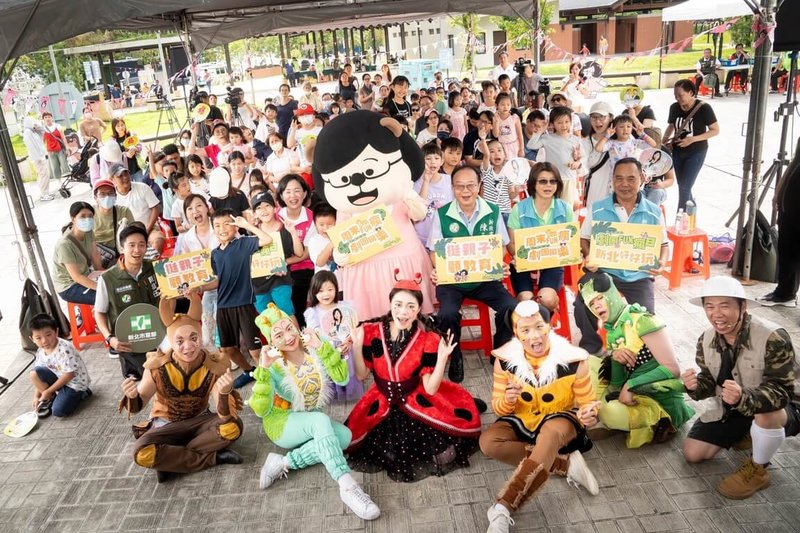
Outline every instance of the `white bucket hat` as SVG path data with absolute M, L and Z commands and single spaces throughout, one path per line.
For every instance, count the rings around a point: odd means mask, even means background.
M 99 152 L 100 158 L 110 164 L 117 163 L 121 163 L 123 154 L 119 145 L 117 142 L 112 140 L 106 143 L 100 148 Z
M 224 198 L 228 195 L 230 183 L 230 175 L 227 169 L 223 167 L 217 167 L 212 170 L 209 176 L 209 195 L 216 198 Z
M 714 276 L 705 281 L 699 296 L 690 299 L 689 302 L 694 305 L 699 306 L 703 306 L 703 298 L 710 297 L 728 297 L 746 300 L 757 304 L 757 302 L 747 296 L 741 283 L 735 278 L 728 276 Z

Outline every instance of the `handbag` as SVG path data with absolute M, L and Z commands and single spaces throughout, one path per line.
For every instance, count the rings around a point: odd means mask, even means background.
M 68 320 L 61 309 L 56 298 L 45 291 L 40 291 L 38 287 L 29 277 L 24 283 L 21 301 L 21 306 L 19 318 L 19 328 L 21 336 L 21 343 L 24 350 L 34 352 L 38 349 L 31 339 L 32 332 L 30 326 L 30 322 L 32 318 L 39 314 L 48 314 L 47 308 L 44 303 L 46 298 L 54 313 L 53 317 L 56 319 L 59 329 L 59 336 L 66 339 L 70 338 L 70 325 Z
M 686 117 L 680 118 L 676 121 L 676 130 L 669 142 L 665 143 L 674 149 L 677 141 L 681 140 L 692 134 L 691 126 L 693 117 L 705 104 L 705 102 L 699 101 L 699 102 Z
M 120 254 L 117 249 L 108 246 L 102 243 L 96 242 L 95 245 L 100 256 L 102 268 L 107 269 L 111 267 L 117 260 Z M 115 236 L 115 241 L 116 243 L 117 223 L 117 216 L 116 205 L 112 209 L 112 226 Z
M 756 220 L 751 258 L 750 279 L 773 283 L 777 281 L 777 244 L 778 240 L 777 227 L 771 227 L 769 222 L 760 210 L 756 213 Z M 734 275 L 742 276 L 744 256 L 741 254 L 737 263 L 732 270 Z M 747 227 L 745 226 L 739 236 L 738 242 L 745 243 Z

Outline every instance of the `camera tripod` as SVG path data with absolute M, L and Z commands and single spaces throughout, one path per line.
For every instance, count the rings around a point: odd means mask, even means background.
M 789 129 L 789 120 L 794 114 L 798 105 L 795 88 L 795 79 L 797 75 L 797 60 L 798 52 L 791 52 L 790 70 L 787 77 L 786 90 L 786 99 L 774 113 L 774 119 L 776 123 L 782 118 L 782 127 L 778 155 L 766 172 L 762 180 L 762 190 L 758 199 L 758 209 L 762 205 L 774 181 L 777 191 L 777 186 L 782 178 L 784 169 L 788 166 L 789 161 L 786 147 Z M 727 221 L 725 226 L 729 227 L 738 216 L 741 209 L 740 205 Z M 773 209 L 771 225 L 776 224 L 777 213 Z M 754 192 L 748 195 L 748 202 L 752 201 Z
M 165 117 L 170 132 L 175 132 L 177 127 L 177 135 L 179 136 L 181 131 L 185 128 L 189 121 L 189 118 L 182 124 L 178 118 L 174 107 L 168 96 L 163 96 L 157 103 L 156 107 L 159 112 L 159 118 L 156 131 L 156 137 L 158 139 L 162 124 L 165 122 Z

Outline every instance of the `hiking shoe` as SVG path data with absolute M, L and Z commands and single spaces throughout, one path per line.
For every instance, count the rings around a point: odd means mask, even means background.
M 43 419 L 51 416 L 52 412 L 52 404 L 53 404 L 52 400 L 43 400 L 38 403 L 36 412 L 39 419 Z
M 796 297 L 785 299 L 781 297 L 776 297 L 774 291 L 762 296 L 756 298 L 756 301 L 762 305 L 767 307 L 778 306 L 783 306 L 789 308 L 797 308 Z
M 586 463 L 582 455 L 579 451 L 575 451 L 569 454 L 569 465 L 567 473 L 567 482 L 585 487 L 591 495 L 595 495 L 599 494 L 599 487 L 598 482 Z
M 752 449 L 752 437 L 748 434 L 738 441 L 732 445 L 732 449 L 741 451 L 744 450 L 748 450 Z
M 721 494 L 727 498 L 737 500 L 747 499 L 758 491 L 770 486 L 770 475 L 764 466 L 758 465 L 753 462 L 752 458 L 748 458 L 739 468 L 737 471 L 723 479 L 720 483 L 718 489 Z
M 262 490 L 267 488 L 276 481 L 282 477 L 288 477 L 288 470 L 285 464 L 283 455 L 270 452 L 260 472 L 259 487 Z
M 451 382 L 457 383 L 461 383 L 464 378 L 463 355 L 458 356 L 450 358 L 448 373 L 448 377 Z
M 340 487 L 340 497 L 343 503 L 357 516 L 364 520 L 374 520 L 380 516 L 380 509 L 362 489 L 356 483 L 348 488 Z
M 233 389 L 239 389 L 252 382 L 256 379 L 251 375 L 255 369 L 252 369 L 243 371 L 233 382 Z
M 489 522 L 487 533 L 508 533 L 511 525 L 515 524 L 514 520 L 510 517 L 508 510 L 499 510 L 495 504 L 487 510 L 487 515 Z

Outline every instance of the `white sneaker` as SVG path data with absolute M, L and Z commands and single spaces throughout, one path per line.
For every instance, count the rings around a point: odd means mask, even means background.
M 595 495 L 599 494 L 599 486 L 595 477 L 588 467 L 582 455 L 579 451 L 575 451 L 569 454 L 569 465 L 567 475 L 567 482 L 585 487 L 591 495 Z
M 487 512 L 487 516 L 489 520 L 489 525 L 486 533 L 508 533 L 510 526 L 515 524 L 508 511 L 504 512 L 497 509 L 496 505 L 492 505 Z
M 357 485 L 353 485 L 348 488 L 340 487 L 340 497 L 343 503 L 360 518 L 364 520 L 374 520 L 380 516 L 380 509 L 362 489 Z
M 111 359 L 119 359 L 119 355 L 120 354 L 109 351 L 108 354 L 108 358 Z
M 263 490 L 268 488 L 269 486 L 282 477 L 288 477 L 288 470 L 285 464 L 284 457 L 283 455 L 275 453 L 269 453 L 260 473 L 259 488 Z

